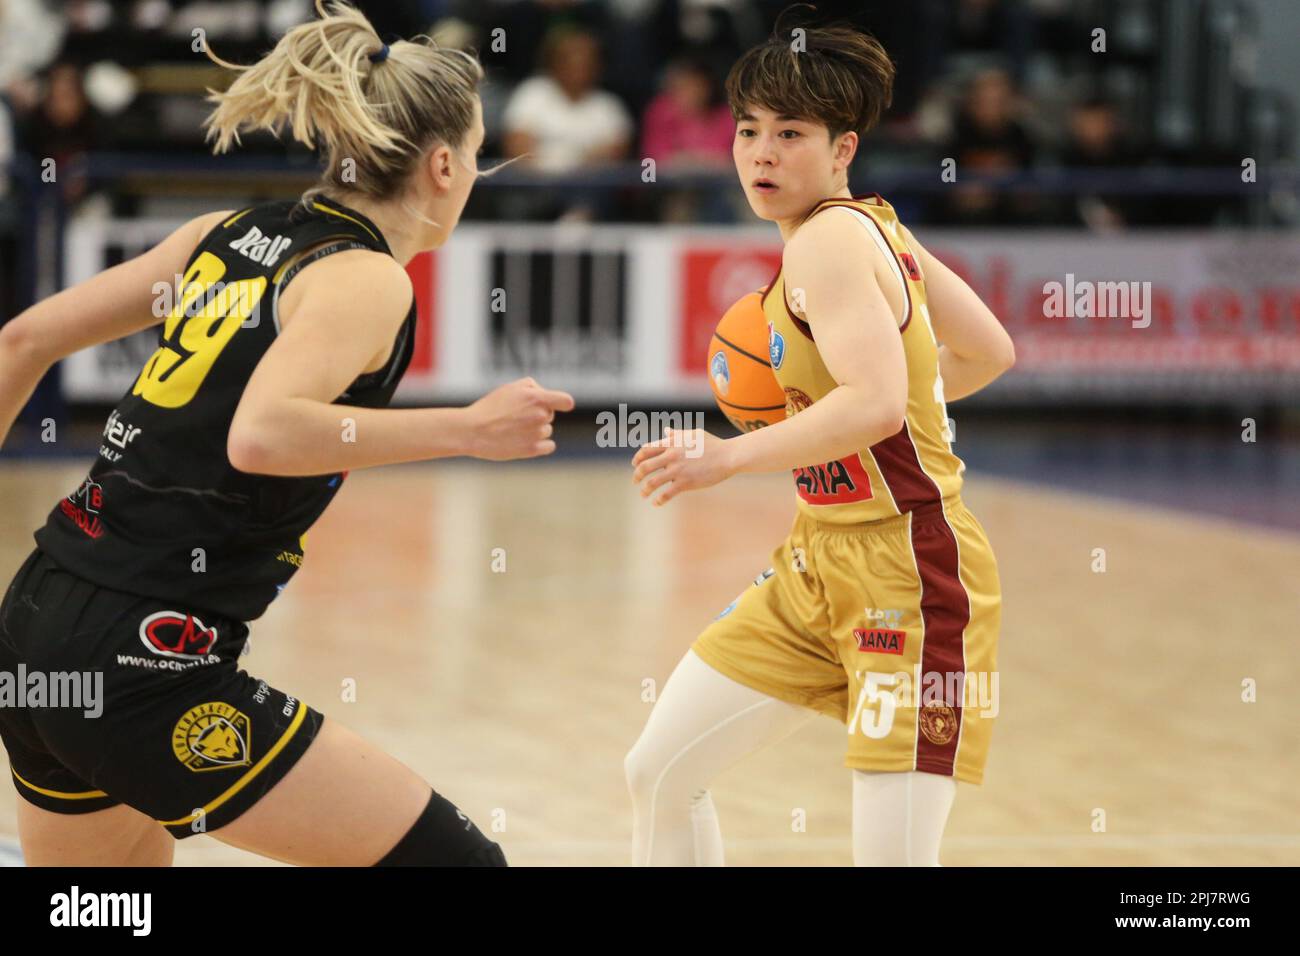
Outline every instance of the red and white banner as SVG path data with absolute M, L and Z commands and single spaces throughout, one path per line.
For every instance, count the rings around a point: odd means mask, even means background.
M 528 373 L 593 404 L 708 402 L 705 351 L 716 321 L 732 302 L 769 282 L 780 263 L 781 244 L 774 228 L 465 225 L 446 247 L 409 264 L 421 318 L 414 359 L 397 399 L 410 403 L 468 401 L 500 382 Z M 1300 235 L 1283 232 L 1189 232 L 1104 236 L 1070 232 L 949 231 L 920 228 L 916 236 L 937 257 L 971 284 L 1011 333 L 1017 348 L 1017 366 L 988 390 L 988 397 L 1013 400 L 1047 393 L 1058 399 L 1121 396 L 1129 400 L 1300 396 Z M 73 222 L 67 235 L 69 282 L 81 281 L 122 256 L 136 255 L 169 233 L 176 223 L 158 220 Z M 64 363 L 65 392 L 71 400 L 114 401 L 128 388 L 151 349 L 155 331 L 131 340 L 78 354 Z
M 1073 374 L 1112 373 L 1134 383 L 1165 372 L 1205 370 L 1296 376 L 1300 371 L 1300 237 L 1290 233 L 1180 234 L 1157 238 L 1106 238 L 1059 233 L 1043 235 L 921 230 L 928 249 L 976 290 L 1012 335 L 1017 347 L 1017 366 L 1006 378 L 1009 387 L 1017 377 L 1042 372 L 1061 376 L 1063 386 Z M 682 246 L 682 370 L 704 374 L 704 352 L 713 325 L 729 304 L 770 279 L 779 261 L 780 245 L 728 252 L 706 242 Z M 1116 310 L 1105 310 L 1107 296 L 1088 293 L 1101 284 L 1123 286 Z

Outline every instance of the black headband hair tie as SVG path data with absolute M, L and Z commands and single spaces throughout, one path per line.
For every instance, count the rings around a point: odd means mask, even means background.
M 390 48 L 388 44 L 384 43 L 379 51 L 369 55 L 369 60 L 373 63 L 379 63 L 385 61 L 388 57 L 390 52 Z

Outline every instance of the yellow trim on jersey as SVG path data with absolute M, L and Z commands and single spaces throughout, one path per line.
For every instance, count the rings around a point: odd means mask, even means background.
M 286 746 L 301 726 L 306 716 L 307 706 L 299 700 L 296 713 L 290 725 L 272 748 L 247 772 L 235 783 L 223 793 L 199 811 L 182 818 L 170 821 L 156 821 L 165 826 L 176 826 L 192 823 L 201 813 L 205 815 L 215 810 L 227 802 L 245 788 Z
M 91 799 L 109 796 L 104 791 L 90 791 L 74 793 L 55 791 L 37 786 L 24 779 L 11 766 L 11 773 L 22 785 L 33 791 L 49 797 L 72 800 Z
M 239 212 L 222 224 L 222 229 L 230 226 L 252 210 L 253 206 Z
M 341 233 L 324 238 L 305 248 L 295 253 L 279 267 L 272 279 L 272 285 L 278 285 L 290 268 L 314 252 L 338 240 L 353 238 L 347 234 Z
M 355 223 L 363 228 L 374 238 L 379 242 L 380 238 L 370 228 L 360 221 L 353 217 L 328 207 L 317 202 L 313 202 L 313 208 L 348 220 Z
M 287 260 L 282 265 L 275 273 L 272 280 L 273 285 L 278 285 L 286 273 L 292 266 L 318 247 L 318 246 L 303 250 L 293 255 Z

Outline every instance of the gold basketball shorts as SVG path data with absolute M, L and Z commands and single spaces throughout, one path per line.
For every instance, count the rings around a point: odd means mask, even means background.
M 770 567 L 701 633 L 692 648 L 702 660 L 731 679 L 776 698 L 813 709 L 844 722 L 847 734 L 846 767 L 870 771 L 923 771 L 981 784 L 998 702 L 996 654 L 1001 602 L 997 566 L 982 526 L 956 495 L 899 516 L 857 525 L 830 525 L 798 512 L 789 536 L 773 553 Z

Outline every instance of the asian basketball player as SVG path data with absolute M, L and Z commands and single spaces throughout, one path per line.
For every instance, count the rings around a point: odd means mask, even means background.
M 778 226 L 784 243 L 782 265 L 763 296 L 772 368 L 786 395 L 787 419 L 734 438 L 671 435 L 641 448 L 632 460 L 642 493 L 661 505 L 684 491 L 707 488 L 739 473 L 793 470 L 797 498 L 793 531 L 771 556 L 772 566 L 703 632 L 671 676 L 625 766 L 634 806 L 634 863 L 722 865 L 721 833 L 707 786 L 716 774 L 742 757 L 795 731 L 818 712 L 844 722 L 853 781 L 853 850 L 858 865 L 934 865 L 958 780 L 980 784 L 993 722 L 967 700 L 978 677 L 993 672 L 1000 613 L 999 577 L 985 533 L 959 497 L 964 465 L 952 452 L 945 403 L 972 394 L 998 377 L 1015 361 L 1012 343 L 996 319 L 967 285 L 925 250 L 879 195 L 852 196 L 846 175 L 861 139 L 890 104 L 894 69 L 876 40 L 843 26 L 796 28 L 790 8 L 769 41 L 747 52 L 731 70 L 726 87 L 737 126 L 733 150 L 737 172 L 754 213 Z
M 501 387 L 465 409 L 387 409 L 410 360 L 417 314 L 405 263 L 448 240 L 477 176 L 474 157 L 484 138 L 477 60 L 424 39 L 386 44 L 358 10 L 317 0 L 318 20 L 296 27 L 216 99 L 207 130 L 221 153 L 247 128 L 290 126 L 295 139 L 324 147 L 324 181 L 301 199 L 201 215 L 140 256 L 42 302 L 8 322 L 0 333 L 0 441 L 49 366 L 77 350 L 160 324 L 157 349 L 115 409 L 120 440 L 103 448 L 83 483 L 56 504 L 0 607 L 0 670 L 104 673 L 103 713 L 94 720 L 79 710 L 0 708 L 0 728 L 19 795 L 19 833 L 26 861 L 32 865 L 169 864 L 176 839 L 204 831 L 229 844 L 294 864 L 505 865 L 501 849 L 409 768 L 300 701 L 237 668 L 249 629 L 303 562 L 303 538 L 352 469 L 460 455 L 499 460 L 550 454 L 553 414 L 573 408 L 572 398 L 526 379 Z M 154 315 L 155 284 L 184 276 L 170 314 Z

